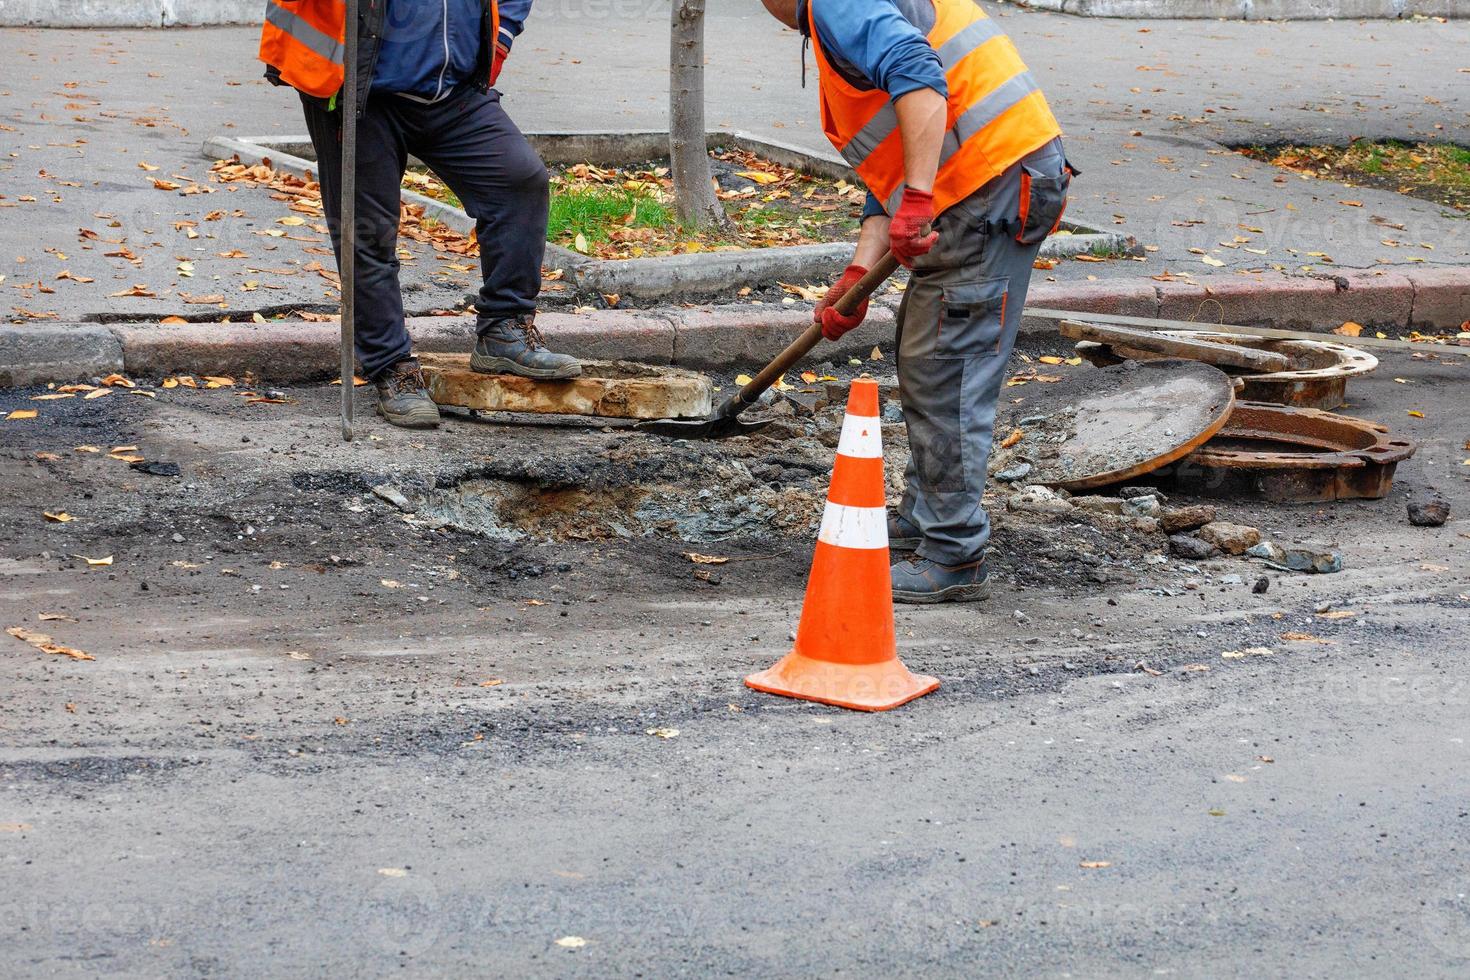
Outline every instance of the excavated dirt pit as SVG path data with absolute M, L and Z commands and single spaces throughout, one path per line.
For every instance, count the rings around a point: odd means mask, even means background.
M 602 445 L 576 454 L 494 460 L 458 473 L 442 474 L 424 495 L 415 519 L 467 532 L 495 541 L 535 546 L 575 543 L 635 544 L 641 540 L 673 540 L 707 552 L 769 546 L 801 548 L 814 540 L 822 515 L 842 417 L 841 405 L 833 405 L 809 418 L 786 414 L 756 435 L 720 441 L 665 440 L 627 432 L 608 432 Z M 993 562 L 1000 577 L 1022 583 L 1135 581 L 1155 566 L 1147 558 L 1165 550 L 1164 536 L 1110 515 L 1075 514 L 1064 517 L 1007 511 L 1006 498 L 1013 490 L 1003 484 L 985 499 L 995 525 Z M 884 424 L 886 492 L 890 503 L 902 497 L 908 448 L 902 422 Z
M 563 541 L 604 541 L 657 535 L 697 544 L 740 538 L 814 537 L 821 515 L 841 421 L 840 411 L 817 420 L 786 417 L 758 435 L 720 441 L 668 440 L 620 432 L 600 453 L 543 460 L 531 465 L 515 460 L 496 461 L 435 488 L 427 497 L 421 515 L 499 540 L 545 544 Z M 894 498 L 902 492 L 902 470 L 892 462 L 888 467 L 888 492 Z

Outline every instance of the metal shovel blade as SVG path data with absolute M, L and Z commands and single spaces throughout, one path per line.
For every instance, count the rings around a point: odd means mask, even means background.
M 750 434 L 765 428 L 773 419 L 745 419 L 736 414 L 723 414 L 718 410 L 706 419 L 662 419 L 641 421 L 633 427 L 638 430 L 673 438 L 700 439 L 718 439 Z

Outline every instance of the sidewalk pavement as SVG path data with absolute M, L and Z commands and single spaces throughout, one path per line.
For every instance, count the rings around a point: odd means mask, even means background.
M 1064 119 L 1073 162 L 1082 170 L 1072 205 L 1079 218 L 1125 231 L 1157 249 L 1142 261 L 1068 262 L 1037 277 L 1037 283 L 1124 279 L 1120 294 L 1150 288 L 1151 276 L 1189 277 L 1202 285 L 1159 281 L 1170 290 L 1239 289 L 1260 277 L 1337 275 L 1352 269 L 1402 273 L 1470 264 L 1466 218 L 1434 204 L 1370 189 L 1304 180 L 1229 152 L 1221 144 L 1380 138 L 1470 140 L 1470 102 L 1462 79 L 1470 24 L 1426 22 L 1216 23 L 1079 19 L 996 4 L 989 7 L 1014 36 Z M 0 164 L 1 313 L 26 322 L 34 312 L 65 321 L 194 315 L 208 307 L 181 302 L 181 296 L 223 295 L 231 310 L 272 312 L 334 301 L 334 290 L 310 265 L 322 261 L 323 235 L 267 236 L 286 207 L 261 190 L 201 183 L 215 192 L 187 195 L 154 187 L 156 177 L 187 186 L 209 170 L 197 149 L 207 135 L 281 136 L 303 129 L 294 95 L 261 80 L 252 28 L 212 28 L 159 31 L 0 30 L 0 54 L 13 68 L 0 92 L 8 107 L 0 117 L 15 149 Z M 510 111 L 526 129 L 648 128 L 665 125 L 667 28 L 664 5 L 562 0 L 538 4 L 502 81 Z M 800 42 L 751 3 L 715 0 L 709 13 L 709 121 L 820 149 L 815 90 L 800 86 Z M 453 306 L 473 286 L 474 270 L 406 245 L 405 300 L 417 313 Z M 1375 219 L 1405 226 L 1390 234 Z

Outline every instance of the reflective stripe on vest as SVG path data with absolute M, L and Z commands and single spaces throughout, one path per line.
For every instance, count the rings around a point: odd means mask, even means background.
M 321 58 L 338 65 L 345 64 L 345 43 L 324 33 L 301 16 L 273 2 L 267 2 L 266 23 L 274 26 Z
M 288 4 L 282 0 L 267 0 L 259 53 L 260 59 L 277 70 L 282 81 L 309 95 L 324 98 L 334 96 L 340 89 L 344 79 L 345 44 L 344 40 L 345 4 L 340 0 L 297 0 Z
M 1060 135 L 1060 129 L 1036 83 L 1006 34 L 971 0 L 933 0 L 936 17 L 927 39 L 940 58 L 949 91 L 949 128 L 945 134 L 935 189 L 935 206 L 938 213 L 968 196 L 1032 151 Z M 809 0 L 811 34 L 819 70 L 824 132 L 892 214 L 903 191 L 903 161 L 896 109 L 883 91 L 855 89 L 834 69 L 822 49 L 810 6 L 822 0 Z

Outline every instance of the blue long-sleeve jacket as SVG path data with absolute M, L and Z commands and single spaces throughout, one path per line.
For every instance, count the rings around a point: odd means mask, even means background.
M 935 14 L 931 0 L 800 0 L 797 18 L 804 35 L 813 21 L 819 44 L 834 68 L 858 89 L 879 89 L 895 99 L 920 89 L 929 88 L 946 97 L 948 93 L 942 61 L 926 38 Z M 881 204 L 870 192 L 864 207 L 863 218 L 886 214 Z
M 488 64 L 488 58 L 483 58 L 485 0 L 388 0 L 385 6 L 383 28 L 371 90 L 432 102 L 445 97 L 464 81 L 473 77 L 479 64 Z M 509 49 L 523 28 L 533 0 L 502 0 L 499 5 L 500 30 L 495 42 Z
M 926 38 L 935 14 L 931 0 L 802 0 L 798 8 L 798 22 L 807 30 L 809 8 L 823 50 L 847 80 L 860 88 L 877 88 L 895 99 L 921 88 L 930 88 L 942 95 L 948 95 L 942 62 Z

